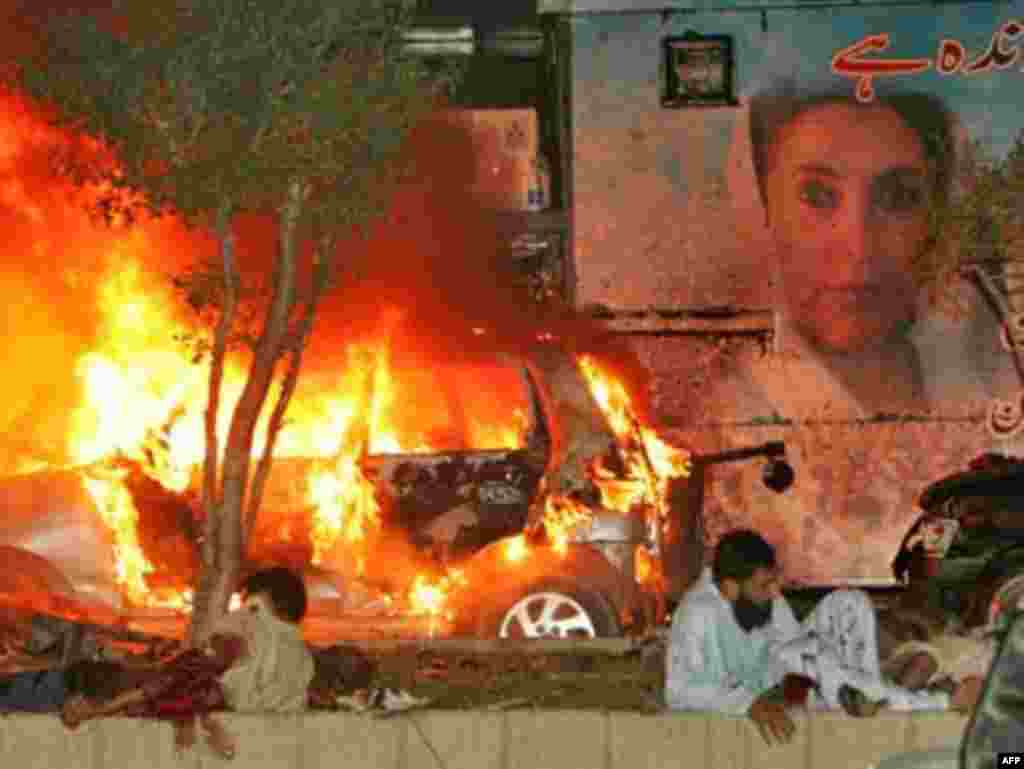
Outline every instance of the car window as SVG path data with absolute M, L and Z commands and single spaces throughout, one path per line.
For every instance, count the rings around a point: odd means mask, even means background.
M 968 724 L 961 746 L 961 769 L 986 769 L 996 766 L 997 753 L 1024 750 L 1024 612 L 1016 611 L 1011 616 L 1003 615 L 999 649 L 987 676 L 981 698 Z
M 455 362 L 442 366 L 427 366 L 404 369 L 389 384 L 391 391 L 381 403 L 381 409 L 370 436 L 370 454 L 417 453 L 470 450 L 522 448 L 530 423 L 530 401 L 522 369 L 511 362 L 490 361 L 486 362 Z

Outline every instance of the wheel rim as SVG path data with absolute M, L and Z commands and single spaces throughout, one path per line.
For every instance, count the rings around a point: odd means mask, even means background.
M 582 605 L 570 596 L 555 592 L 542 592 L 528 595 L 516 602 L 504 615 L 499 630 L 499 638 L 559 638 L 582 637 L 595 638 L 597 634 L 593 619 Z

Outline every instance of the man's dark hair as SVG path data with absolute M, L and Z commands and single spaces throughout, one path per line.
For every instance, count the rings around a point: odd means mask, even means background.
M 931 94 L 902 90 L 891 90 L 882 83 L 875 84 L 873 101 L 865 105 L 857 102 L 851 84 L 845 83 L 801 90 L 793 79 L 786 79 L 756 94 L 750 101 L 750 135 L 753 166 L 762 202 L 767 210 L 766 178 L 770 167 L 771 151 L 779 132 L 789 123 L 809 110 L 828 104 L 839 104 L 866 107 L 878 106 L 887 107 L 897 113 L 906 126 L 915 132 L 922 144 L 934 185 L 932 203 L 944 207 L 948 201 L 956 166 L 956 141 L 953 133 L 954 117 L 941 99 Z
M 777 565 L 774 548 L 755 531 L 745 529 L 730 531 L 720 539 L 715 550 L 712 566 L 712 575 L 715 582 L 720 584 L 725 578 L 741 582 L 750 578 L 759 568 L 772 569 Z
M 307 607 L 307 595 L 304 583 L 300 576 L 285 567 L 274 567 L 255 572 L 246 579 L 242 587 L 243 592 L 249 595 L 264 593 L 268 595 L 275 609 L 283 618 L 296 623 L 300 622 L 305 615 Z

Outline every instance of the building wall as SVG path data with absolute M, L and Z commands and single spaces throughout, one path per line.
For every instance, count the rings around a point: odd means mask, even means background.
M 1021 452 L 1021 424 L 1001 432 L 989 427 L 995 402 L 1019 416 L 1021 382 L 999 337 L 1001 319 L 968 280 L 925 284 L 897 333 L 887 326 L 894 353 L 846 357 L 847 372 L 832 366 L 841 356 L 818 355 L 803 339 L 784 274 L 797 258 L 808 259 L 808 273 L 844 259 L 847 241 L 826 242 L 808 226 L 785 244 L 768 222 L 753 170 L 749 124 L 750 98 L 787 80 L 802 94 L 829 87 L 853 100 L 859 77 L 833 66 L 840 51 L 884 34 L 886 47 L 848 55 L 846 61 L 898 60 L 923 71 L 873 75 L 874 94 L 914 91 L 934 98 L 948 110 L 954 201 L 974 192 L 983 159 L 1004 160 L 1022 133 L 1020 44 L 1024 2 L 841 6 L 798 3 L 789 8 L 719 3 L 675 4 L 686 13 L 664 13 L 643 2 L 549 2 L 540 10 L 557 14 L 572 33 L 572 256 L 577 306 L 602 305 L 617 310 L 738 308 L 774 311 L 773 343 L 766 351 L 753 344 L 724 353 L 713 344 L 680 337 L 636 337 L 633 347 L 652 369 L 656 418 L 697 451 L 748 445 L 767 433 L 788 441 L 798 483 L 783 497 L 764 492 L 755 463 L 717 469 L 708 496 L 709 532 L 750 524 L 775 537 L 791 580 L 818 582 L 891 579 L 888 561 L 917 512 L 914 502 L 925 485 L 986 451 Z M 664 81 L 663 41 L 689 33 L 730 36 L 734 50 L 735 104 L 669 109 L 662 107 Z M 951 215 L 935 206 L 923 212 L 947 261 L 960 242 L 947 233 Z M 959 43 L 963 58 L 955 68 L 939 54 L 952 41 Z M 878 156 L 883 159 L 895 144 L 889 136 L 875 136 Z M 874 256 L 889 258 L 895 236 L 876 244 Z M 839 144 L 825 160 L 843 159 L 847 146 Z M 1002 63 L 984 65 L 993 48 Z M 819 315 L 835 309 L 822 300 Z
M 972 57 L 983 52 L 1002 21 L 1024 15 L 1021 4 L 956 4 L 899 7 L 825 7 L 772 10 L 763 16 L 754 10 L 711 10 L 664 17 L 659 12 L 570 16 L 573 33 L 574 220 L 579 304 L 597 303 L 624 309 L 651 307 L 768 306 L 772 303 L 772 276 L 765 273 L 770 243 L 751 168 L 745 104 L 753 93 L 785 76 L 804 82 L 854 82 L 829 72 L 832 54 L 869 34 L 889 33 L 891 47 L 877 58 L 934 58 L 944 36 L 959 39 Z M 967 75 L 942 75 L 935 71 L 887 78 L 894 83 L 936 94 L 957 112 L 970 138 L 1003 155 L 1024 126 L 1019 111 L 1020 64 L 1004 71 Z M 659 105 L 662 77 L 661 40 L 689 31 L 705 35 L 731 35 L 735 49 L 737 107 L 665 109 Z

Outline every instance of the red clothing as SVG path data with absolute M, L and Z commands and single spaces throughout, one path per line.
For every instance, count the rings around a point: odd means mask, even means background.
M 177 720 L 186 720 L 202 714 L 225 709 L 226 704 L 219 677 L 245 654 L 245 642 L 241 637 L 220 635 L 212 638 L 208 648 L 186 650 L 154 671 L 147 673 L 138 686 L 145 694 L 146 700 L 143 704 L 130 708 L 126 714 L 130 716 Z

